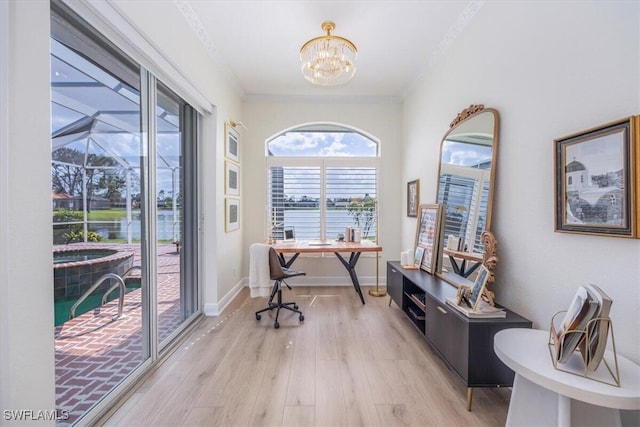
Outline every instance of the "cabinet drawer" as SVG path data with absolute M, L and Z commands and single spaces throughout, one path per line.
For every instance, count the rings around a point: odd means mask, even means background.
M 400 307 L 402 307 L 403 285 L 403 277 L 402 273 L 397 269 L 399 268 L 387 263 L 387 276 L 386 280 L 387 288 L 387 292 L 390 296 L 393 301 Z
M 465 382 L 468 378 L 469 333 L 469 323 L 452 313 L 452 308 L 429 296 L 426 297 L 426 310 L 427 314 L 426 327 L 426 335 L 429 340 L 441 355 Z

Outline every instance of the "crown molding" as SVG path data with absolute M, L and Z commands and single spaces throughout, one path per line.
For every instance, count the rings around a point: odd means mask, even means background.
M 399 96 L 378 96 L 356 95 L 245 95 L 242 99 L 246 102 L 262 102 L 266 103 L 271 102 L 287 102 L 296 103 L 319 104 L 331 103 L 334 104 L 402 104 L 403 98 Z
M 244 91 L 237 77 L 217 49 L 214 43 L 200 20 L 188 0 L 174 0 L 174 3 L 181 13 L 189 26 L 201 42 L 215 63 L 221 70 L 224 75 L 233 86 L 235 90 L 239 93 L 241 97 L 244 96 Z

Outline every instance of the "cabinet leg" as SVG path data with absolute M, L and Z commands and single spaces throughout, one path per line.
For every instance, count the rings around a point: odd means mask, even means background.
M 392 301 L 391 295 L 389 301 L 388 305 L 390 308 Z
M 470 411 L 471 411 L 472 405 L 473 392 L 473 388 L 472 387 L 468 387 L 467 390 L 467 410 Z

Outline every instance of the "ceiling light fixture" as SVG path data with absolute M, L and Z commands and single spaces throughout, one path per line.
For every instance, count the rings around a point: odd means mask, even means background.
M 322 23 L 322 29 L 326 31 L 326 35 L 314 38 L 306 42 L 300 49 L 300 56 L 302 63 L 302 72 L 306 80 L 316 85 L 325 86 L 333 86 L 346 83 L 353 78 L 356 71 L 357 47 L 349 40 L 342 37 L 331 35 L 331 31 L 335 30 L 335 23 L 331 21 L 326 21 Z

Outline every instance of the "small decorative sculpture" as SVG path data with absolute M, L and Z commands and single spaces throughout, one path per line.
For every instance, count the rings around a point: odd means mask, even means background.
M 472 104 L 467 108 L 457 115 L 455 119 L 450 123 L 450 128 L 454 127 L 458 124 L 485 109 L 483 104 Z
M 483 257 L 483 265 L 488 269 L 490 274 L 487 282 L 487 286 L 495 282 L 494 270 L 499 260 L 498 256 L 496 255 L 497 251 L 497 245 L 498 243 L 494 235 L 489 231 L 484 231 L 481 236 L 484 248 Z M 495 304 L 494 300 L 495 296 L 494 292 L 486 289 L 483 298 L 489 303 L 494 306 Z

